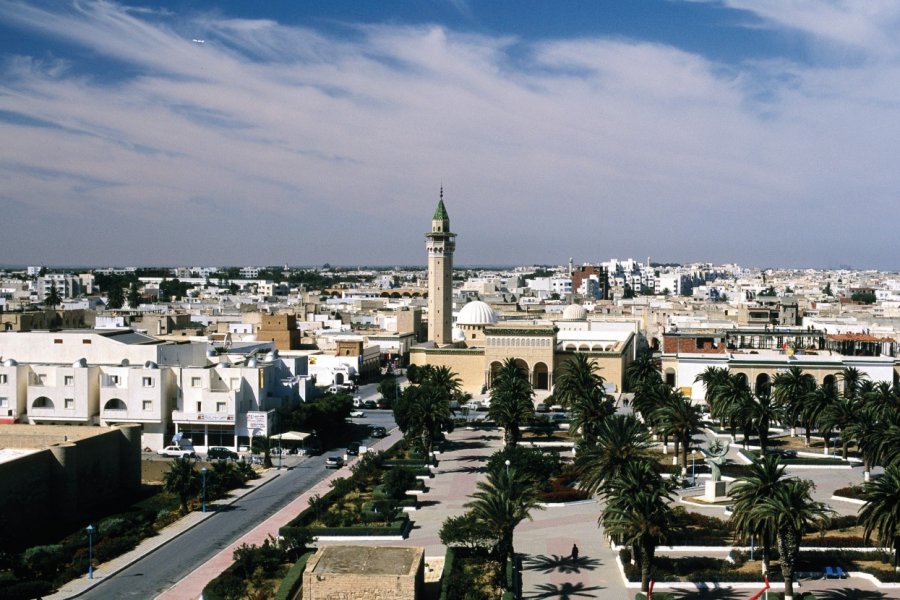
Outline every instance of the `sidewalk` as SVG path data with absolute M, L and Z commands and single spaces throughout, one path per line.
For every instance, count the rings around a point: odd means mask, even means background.
M 233 496 L 208 503 L 207 512 L 193 511 L 160 531 L 157 535 L 143 540 L 132 550 L 109 561 L 95 566 L 93 571 L 94 579 L 88 579 L 86 575 L 67 583 L 52 595 L 46 596 L 44 600 L 63 600 L 75 597 L 83 593 L 124 569 L 215 514 L 215 508 L 232 504 L 251 492 L 263 486 L 279 476 L 281 471 L 270 469 L 261 474 L 260 478 L 248 482 L 247 486 L 233 491 Z
M 232 564 L 234 550 L 243 544 L 260 545 L 270 535 L 277 537 L 279 528 L 286 524 L 308 507 L 309 500 L 313 495 L 327 492 L 332 481 L 338 478 L 350 476 L 349 467 L 356 462 L 357 458 L 350 461 L 342 468 L 336 470 L 310 489 L 300 495 L 272 516 L 251 530 L 186 576 L 167 591 L 157 596 L 157 600 L 195 600 L 199 599 L 206 584 L 221 573 Z M 375 449 L 382 450 L 390 446 L 403 436 L 396 428 L 392 433 L 373 445 Z

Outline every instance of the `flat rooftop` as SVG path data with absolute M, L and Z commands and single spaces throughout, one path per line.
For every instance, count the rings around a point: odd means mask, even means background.
M 423 549 L 418 547 L 350 546 L 326 546 L 320 550 L 321 555 L 312 572 L 316 574 L 356 574 L 379 575 L 407 575 L 415 573 L 423 556 Z

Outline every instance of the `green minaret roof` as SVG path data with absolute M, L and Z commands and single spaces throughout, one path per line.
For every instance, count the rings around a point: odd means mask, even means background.
M 443 192 L 441 187 L 440 198 L 433 217 L 433 220 L 438 220 L 445 221 L 449 219 L 446 209 L 443 202 Z

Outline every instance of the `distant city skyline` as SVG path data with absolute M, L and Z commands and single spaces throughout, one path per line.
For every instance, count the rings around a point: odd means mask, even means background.
M 554 3 L 529 0 L 397 2 L 262 3 L 193 1 L 151 2 L 135 6 L 113 2 L 0 2 L 0 206 L 4 213 L 0 259 L 7 264 L 54 265 L 425 265 L 422 243 L 441 187 L 457 239 L 457 265 L 596 263 L 615 256 L 643 261 L 737 263 L 746 267 L 896 269 L 900 140 L 900 3 L 803 0 L 664 0 Z

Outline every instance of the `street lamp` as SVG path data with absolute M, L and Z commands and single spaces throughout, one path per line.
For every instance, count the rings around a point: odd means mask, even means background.
M 508 459 L 506 459 L 505 461 L 506 473 L 508 477 L 509 468 L 511 463 L 512 462 Z
M 200 469 L 202 481 L 202 503 L 201 512 L 206 512 L 206 479 L 207 469 L 208 468 L 204 467 Z
M 279 440 L 278 453 L 279 460 L 278 465 L 278 470 L 281 470 L 282 466 L 282 461 L 283 449 L 281 444 L 281 440 Z
M 691 483 L 692 487 L 696 485 L 695 472 L 695 449 L 692 448 L 691 453 L 691 474 L 692 472 Z
M 89 546 L 89 554 L 88 577 L 89 579 L 93 579 L 92 556 L 92 535 L 95 528 L 90 524 L 85 528 L 88 534 Z

